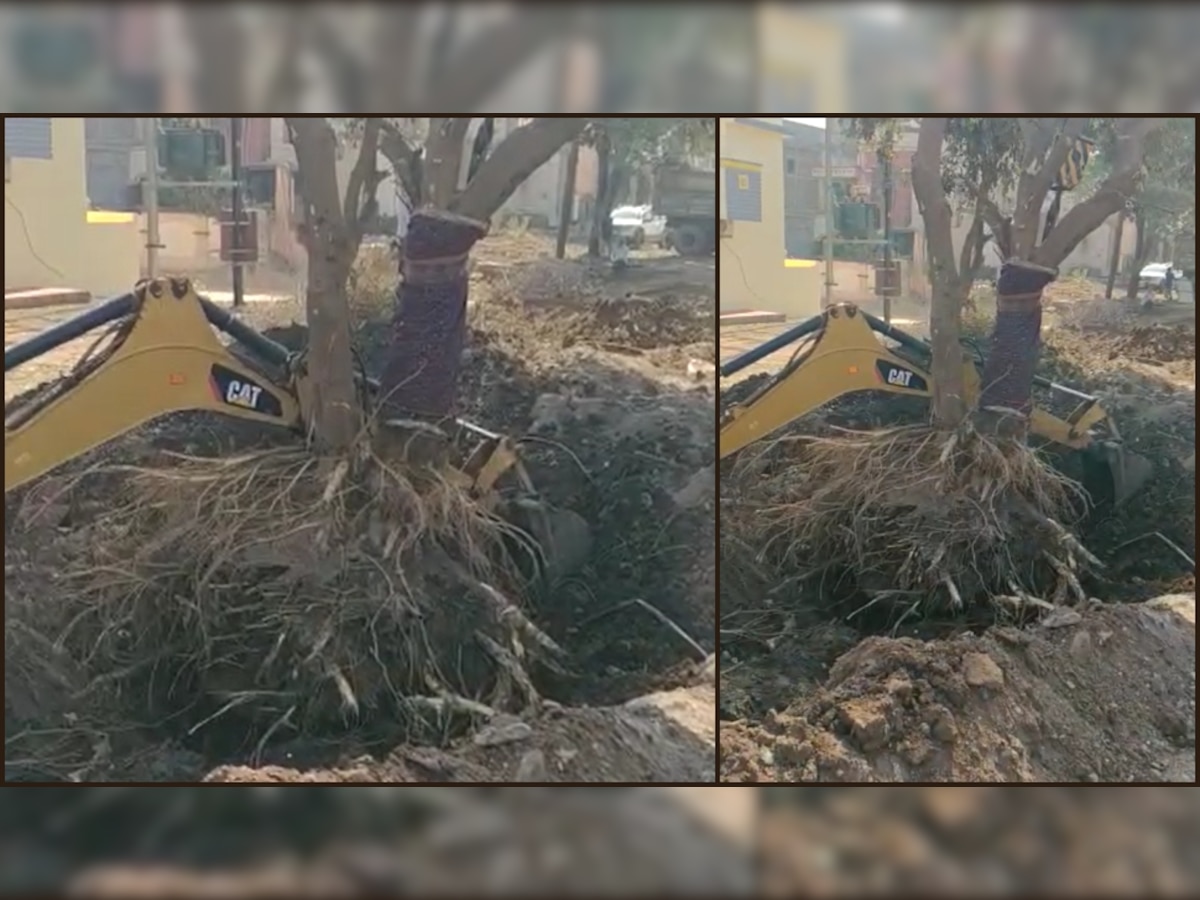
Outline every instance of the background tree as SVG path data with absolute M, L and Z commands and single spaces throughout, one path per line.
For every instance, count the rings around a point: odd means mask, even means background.
M 1001 258 L 1056 269 L 1084 238 L 1138 194 L 1143 182 L 1149 140 L 1164 120 L 1145 118 L 1094 119 L 1082 118 L 924 118 L 920 120 L 912 176 L 915 198 L 924 222 L 932 288 L 931 331 L 935 383 L 939 384 L 933 412 L 936 423 L 954 428 L 968 412 L 962 400 L 959 341 L 962 306 L 983 260 L 983 245 L 993 239 Z M 984 373 L 986 389 L 1030 401 L 1040 312 L 1031 342 L 1024 329 L 1014 329 L 1007 318 L 998 315 L 988 359 L 999 368 Z M 1093 138 L 1099 155 L 1108 160 L 1107 172 L 1081 200 L 1061 215 L 1043 237 L 1046 205 L 1057 175 L 1077 137 Z M 848 133 L 866 141 L 891 140 L 899 127 L 895 120 L 860 118 L 841 120 Z M 973 222 L 957 256 L 952 237 L 952 203 L 969 207 Z
M 594 120 L 584 132 L 583 139 L 595 148 L 598 156 L 599 177 L 588 248 L 589 256 L 600 256 L 606 226 L 617 203 L 627 198 L 637 202 L 648 202 L 655 168 L 661 164 L 686 162 L 691 158 L 715 152 L 716 123 L 714 118 L 657 118 L 615 118 Z

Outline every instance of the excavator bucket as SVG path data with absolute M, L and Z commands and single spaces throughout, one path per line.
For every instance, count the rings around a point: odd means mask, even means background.
M 593 541 L 590 527 L 583 517 L 569 510 L 554 508 L 540 500 L 531 498 L 522 498 L 515 501 L 508 510 L 511 520 L 530 534 L 537 542 L 541 556 L 540 564 L 541 576 L 547 583 L 552 584 L 578 571 L 587 561 L 590 555 Z
M 1123 445 L 1113 442 L 1099 442 L 1084 452 L 1084 486 L 1096 505 L 1110 504 L 1115 508 L 1119 508 L 1138 492 L 1154 474 L 1154 465 L 1145 457 L 1126 449 Z

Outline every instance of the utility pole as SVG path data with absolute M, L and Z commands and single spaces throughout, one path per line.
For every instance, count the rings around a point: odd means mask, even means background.
M 231 201 L 233 224 L 231 239 L 231 252 L 233 299 L 234 308 L 244 305 L 244 277 L 241 247 L 241 230 L 243 214 L 241 176 L 241 158 L 242 118 L 233 116 L 230 120 L 230 142 L 232 193 Z
M 892 268 L 893 263 L 890 220 L 892 189 L 892 162 L 890 149 L 882 154 L 883 223 L 885 279 L 883 297 L 884 319 L 890 325 L 892 314 L 892 299 L 898 279 L 894 283 Z
M 157 118 L 143 118 L 145 161 L 146 170 L 143 185 L 143 205 L 146 216 L 146 263 L 147 277 L 152 279 L 158 277 L 158 251 L 160 247 L 158 199 L 158 155 L 157 151 L 158 123 Z
M 824 173 L 822 193 L 825 217 L 824 268 L 825 272 L 824 281 L 823 306 L 827 308 L 832 305 L 832 292 L 834 283 L 833 270 L 833 243 L 835 235 L 835 220 L 832 191 L 833 176 L 832 169 L 832 118 L 826 118 L 823 145 L 823 158 Z

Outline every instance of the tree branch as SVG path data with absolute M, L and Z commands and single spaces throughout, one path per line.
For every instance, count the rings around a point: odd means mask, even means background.
M 451 211 L 477 219 L 488 220 L 529 176 L 544 164 L 567 143 L 575 139 L 583 130 L 587 120 L 576 118 L 558 118 L 540 117 L 510 133 L 481 165 L 476 176 L 449 205 Z
M 1042 244 L 1035 251 L 1032 261 L 1041 265 L 1058 266 L 1092 232 L 1098 228 L 1112 215 L 1124 209 L 1126 201 L 1136 196 L 1141 181 L 1146 138 L 1166 120 L 1147 118 L 1118 119 L 1115 157 L 1111 174 L 1088 199 L 1074 206 L 1063 215 Z
M 380 143 L 380 150 L 389 161 L 413 209 L 419 208 L 424 202 L 425 194 L 422 152 L 422 148 L 410 142 L 395 124 L 385 119 L 381 122 Z
M 991 198 L 981 197 L 981 214 L 985 222 L 990 229 L 997 246 L 997 250 L 1002 260 L 1012 258 L 1011 220 L 1002 213 L 998 206 Z
M 365 210 L 375 198 L 375 193 L 381 180 L 377 170 L 377 158 L 380 130 L 380 120 L 376 118 L 366 118 L 357 159 L 348 179 L 343 201 L 343 217 L 347 224 L 357 229 L 361 224 L 361 217 Z
M 427 163 L 428 187 L 427 201 L 438 208 L 448 209 L 457 192 L 465 146 L 465 140 L 471 121 L 470 117 L 444 117 L 431 119 L 428 138 L 426 142 L 425 159 Z
M 1027 125 L 1031 120 L 1022 119 L 1022 132 L 1027 136 L 1023 167 L 1018 182 L 1012 230 L 1013 241 L 1012 254 L 1017 258 L 1030 259 L 1035 249 L 1040 230 L 1042 207 L 1060 168 L 1066 160 L 1075 140 L 1082 134 L 1087 122 L 1085 118 L 1072 118 L 1065 121 L 1061 130 L 1049 131 L 1044 120 L 1032 120 L 1038 124 L 1033 127 Z

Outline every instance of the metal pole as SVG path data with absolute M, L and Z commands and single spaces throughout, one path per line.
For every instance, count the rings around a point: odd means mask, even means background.
M 890 215 L 891 209 L 892 177 L 892 163 L 890 153 L 885 152 L 882 159 L 883 193 L 883 220 L 884 252 L 885 286 L 883 297 L 884 321 L 890 325 L 892 318 L 892 298 L 893 294 L 892 253 Z
M 143 122 L 146 171 L 143 183 L 143 205 L 146 217 L 146 265 L 147 277 L 152 279 L 158 277 L 158 252 L 160 245 L 158 197 L 158 166 L 157 141 L 158 133 L 157 118 L 145 118 Z
M 825 218 L 824 265 L 825 275 L 824 281 L 823 306 L 827 308 L 832 305 L 832 291 L 834 283 L 833 270 L 833 244 L 835 233 L 832 185 L 832 136 L 833 118 L 827 118 L 824 132 L 823 153 L 824 176 L 823 181 L 823 194 Z
M 238 308 L 244 304 L 244 277 L 241 249 L 241 227 L 243 214 L 241 178 L 241 144 L 242 118 L 233 116 L 230 121 L 230 141 L 232 196 L 232 212 L 233 224 L 231 241 L 233 306 Z

